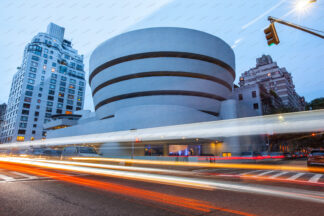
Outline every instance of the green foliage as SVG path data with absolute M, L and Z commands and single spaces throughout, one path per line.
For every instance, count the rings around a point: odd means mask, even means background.
M 309 103 L 307 103 L 306 108 L 306 110 L 313 110 L 320 109 L 324 109 L 324 97 L 320 97 L 322 98 L 317 98 L 313 100 Z

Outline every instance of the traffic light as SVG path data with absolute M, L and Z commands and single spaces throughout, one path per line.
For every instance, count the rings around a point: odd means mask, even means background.
M 270 46 L 274 44 L 276 44 L 276 45 L 280 43 L 274 24 L 275 23 L 270 23 L 269 27 L 264 30 L 264 34 L 265 33 L 268 45 Z

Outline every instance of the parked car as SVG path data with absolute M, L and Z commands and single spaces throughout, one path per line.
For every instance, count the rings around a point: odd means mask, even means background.
M 307 161 L 307 166 L 320 165 L 324 165 L 324 150 L 312 150 L 308 156 Z
M 291 153 L 289 152 L 284 152 L 283 155 L 285 159 L 292 159 L 293 157 Z
M 100 157 L 100 156 L 97 152 L 93 147 L 86 147 L 82 146 L 80 147 L 70 146 L 63 149 L 62 154 L 61 158 L 78 157 Z

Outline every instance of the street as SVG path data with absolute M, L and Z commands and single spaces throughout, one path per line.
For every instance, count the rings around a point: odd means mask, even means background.
M 203 179 L 218 184 L 224 184 L 226 188 L 217 187 L 204 189 L 166 184 L 160 184 L 144 181 L 137 181 L 121 178 L 75 172 L 55 170 L 22 165 L 1 163 L 0 180 L 0 198 L 1 204 L 0 211 L 1 215 L 322 215 L 324 208 L 324 187 L 324 175 L 316 173 L 306 173 L 302 175 L 297 173 L 286 174 L 276 171 L 249 170 L 251 175 L 261 177 L 267 177 L 273 179 L 285 176 L 293 180 L 289 183 L 282 181 L 268 181 L 255 178 L 244 179 L 235 177 L 241 171 L 233 169 L 205 169 L 192 171 L 193 175 L 185 178 Z M 313 184 L 298 184 L 297 180 L 309 182 Z M 243 190 L 231 188 L 234 185 L 240 185 Z M 215 174 L 206 176 L 202 173 Z

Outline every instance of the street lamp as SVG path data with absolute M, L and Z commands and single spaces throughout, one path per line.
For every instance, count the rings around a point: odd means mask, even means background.
M 305 11 L 308 7 L 310 3 L 314 3 L 317 1 L 315 0 L 298 0 L 295 5 L 295 10 L 296 10 L 300 12 Z

